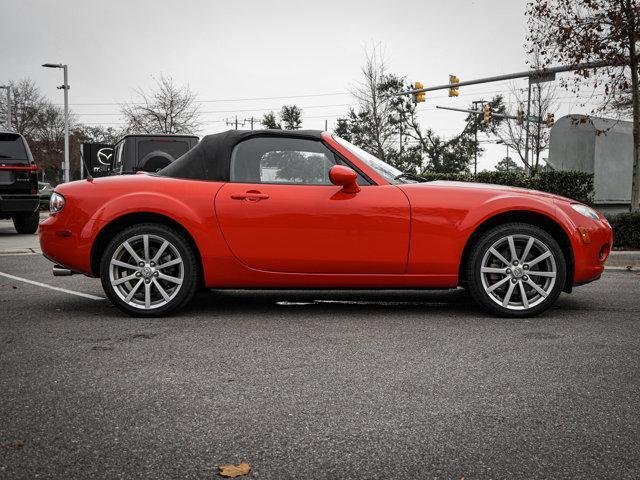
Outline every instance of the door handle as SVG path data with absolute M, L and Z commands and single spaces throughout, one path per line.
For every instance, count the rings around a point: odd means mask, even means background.
M 245 193 L 241 193 L 233 194 L 232 193 L 231 198 L 235 200 L 244 200 L 257 202 L 258 201 L 268 199 L 270 195 L 255 191 L 249 191 Z

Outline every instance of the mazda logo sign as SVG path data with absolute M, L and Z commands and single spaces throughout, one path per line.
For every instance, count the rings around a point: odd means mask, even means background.
M 106 166 L 110 166 L 111 164 L 111 159 L 113 155 L 113 148 L 107 148 L 101 148 L 97 153 L 97 159 L 100 164 Z

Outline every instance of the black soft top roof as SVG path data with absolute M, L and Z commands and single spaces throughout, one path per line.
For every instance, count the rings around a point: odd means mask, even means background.
M 162 176 L 190 179 L 214 181 L 228 181 L 230 176 L 230 160 L 233 149 L 240 142 L 251 137 L 262 137 L 305 138 L 316 140 L 321 140 L 322 131 L 316 130 L 230 130 L 225 132 L 205 136 L 194 148 L 157 173 Z

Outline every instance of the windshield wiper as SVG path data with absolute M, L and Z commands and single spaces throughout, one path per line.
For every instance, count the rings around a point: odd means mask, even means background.
M 410 179 L 420 183 L 427 181 L 425 179 L 415 174 L 408 172 L 403 172 L 395 177 L 394 176 L 394 180 L 399 180 L 403 178 Z

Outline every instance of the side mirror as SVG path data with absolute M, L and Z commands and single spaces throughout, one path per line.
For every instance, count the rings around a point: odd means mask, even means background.
M 357 173 L 351 168 L 341 165 L 334 165 L 329 171 L 329 177 L 333 185 L 342 186 L 342 192 L 347 193 L 357 193 L 361 190 L 357 183 Z

